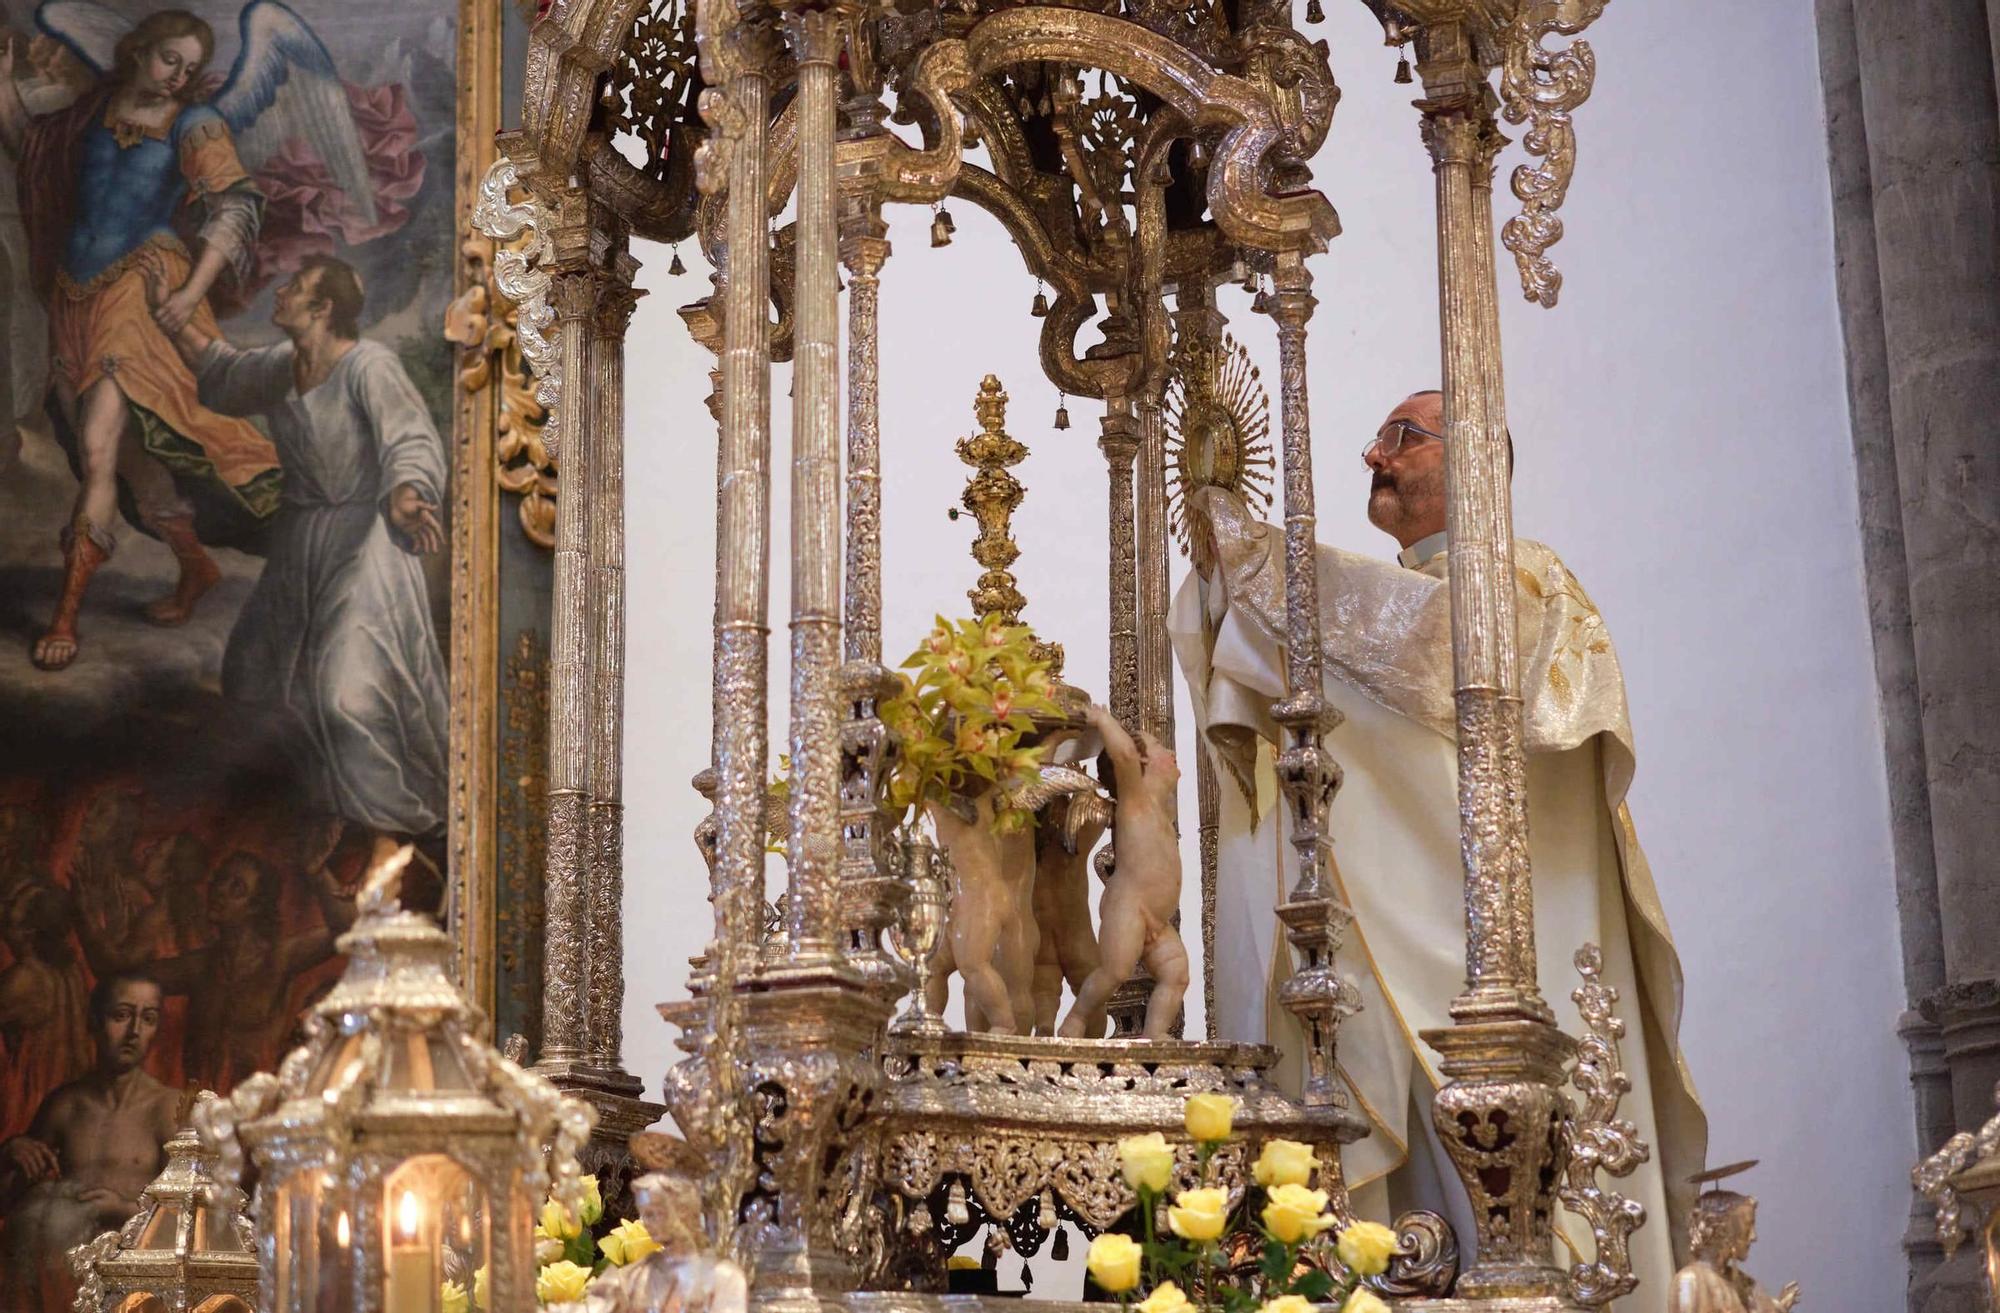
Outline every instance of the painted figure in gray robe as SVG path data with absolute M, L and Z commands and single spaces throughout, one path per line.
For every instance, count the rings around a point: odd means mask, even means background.
M 390 347 L 358 337 L 361 284 L 349 265 L 318 258 L 277 291 L 274 319 L 289 341 L 249 351 L 183 328 L 176 343 L 195 371 L 203 404 L 223 414 L 264 417 L 283 468 L 283 503 L 273 522 L 265 568 L 232 629 L 223 662 L 224 696 L 282 717 L 317 801 L 325 810 L 389 835 L 425 836 L 442 826 L 447 784 L 447 682 L 419 557 L 443 547 L 439 512 L 447 478 L 443 448 L 421 396 Z

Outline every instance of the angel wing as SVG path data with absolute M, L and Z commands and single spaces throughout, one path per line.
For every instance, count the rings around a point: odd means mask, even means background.
M 117 42 L 136 26 L 124 16 L 93 0 L 47 0 L 36 9 L 35 23 L 42 31 L 62 44 L 101 77 L 111 73 L 115 67 Z
M 1073 854 L 1077 851 L 1077 838 L 1085 827 L 1093 822 L 1108 825 L 1115 805 L 1099 791 L 1096 780 L 1086 772 L 1068 766 L 1044 765 L 1036 776 L 1010 792 L 1008 805 L 1032 812 L 1038 812 L 1060 799 L 1068 799 L 1060 824 L 1062 842 L 1067 851 Z
M 240 157 L 251 172 L 294 139 L 302 139 L 322 158 L 334 180 L 367 224 L 376 222 L 375 196 L 345 87 L 329 52 L 306 21 L 279 0 L 253 0 L 242 9 L 239 20 L 241 48 L 225 83 L 213 103 L 234 136 Z M 65 4 L 86 4 L 88 0 L 58 0 Z

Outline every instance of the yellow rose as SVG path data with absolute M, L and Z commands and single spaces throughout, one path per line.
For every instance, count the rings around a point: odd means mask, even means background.
M 442 1313 L 468 1313 L 468 1296 L 464 1287 L 455 1282 L 447 1280 L 440 1285 L 440 1302 Z
M 1136 1191 L 1142 1190 L 1157 1193 L 1164 1191 L 1170 1183 L 1174 1166 L 1174 1155 L 1161 1132 L 1123 1138 L 1118 1142 L 1117 1153 L 1125 1182 Z
M 543 1304 L 575 1302 L 581 1300 L 592 1275 L 591 1269 L 567 1260 L 561 1260 L 541 1268 L 536 1281 L 536 1296 Z
M 1227 1193 L 1219 1186 L 1182 1191 L 1168 1210 L 1168 1225 L 1175 1235 L 1190 1241 L 1203 1242 L 1219 1239 L 1226 1223 Z
M 477 1308 L 484 1309 L 488 1308 L 488 1293 L 489 1271 L 488 1266 L 482 1265 L 474 1274 L 472 1293 L 472 1302 Z
M 1313 1170 L 1320 1165 L 1311 1146 L 1293 1140 L 1273 1139 L 1265 1144 L 1253 1168 L 1253 1176 L 1257 1184 L 1269 1189 L 1286 1184 L 1304 1186 L 1308 1183 Z
M 1342 1313 L 1391 1313 L 1388 1305 L 1373 1292 L 1365 1288 L 1356 1288 L 1342 1306 Z
M 1293 1244 L 1317 1235 L 1334 1225 L 1334 1219 L 1326 1213 L 1328 1198 L 1326 1191 L 1312 1190 L 1297 1184 L 1284 1184 L 1270 1189 L 1267 1203 L 1261 1214 L 1264 1225 L 1273 1237 L 1284 1243 Z
M 635 1218 L 621 1223 L 598 1242 L 600 1249 L 608 1261 L 615 1266 L 624 1266 L 638 1261 L 663 1248 L 651 1235 L 643 1223 Z
M 1139 1284 L 1142 1246 L 1127 1236 L 1109 1233 L 1099 1236 L 1091 1242 L 1085 1265 L 1090 1275 L 1102 1289 L 1111 1294 L 1122 1294 L 1133 1290 Z
M 1398 1245 L 1397 1233 L 1385 1225 L 1369 1221 L 1359 1221 L 1343 1229 L 1338 1236 L 1336 1248 L 1339 1259 L 1349 1270 L 1364 1276 L 1377 1275 L 1386 1271 Z M 1365 1307 L 1360 1313 L 1371 1313 Z
M 1231 1136 L 1233 1115 L 1239 1100 L 1226 1095 L 1204 1093 L 1193 1095 L 1187 1100 L 1185 1110 L 1185 1127 L 1190 1136 L 1198 1142 L 1211 1143 L 1225 1141 Z
M 1137 1313 L 1186 1313 L 1192 1306 L 1188 1298 L 1173 1281 L 1160 1283 L 1146 1299 L 1135 1306 Z
M 1292 1294 L 1278 1296 L 1267 1301 L 1261 1307 L 1258 1313 L 1312 1313 L 1313 1306 L 1310 1301 L 1303 1296 Z
M 581 1227 L 573 1214 L 558 1201 L 551 1199 L 543 1204 L 536 1233 L 539 1238 L 560 1241 L 580 1235 Z
M 603 1218 L 603 1205 L 598 1178 L 593 1174 L 585 1174 L 580 1177 L 581 1191 L 581 1221 L 584 1226 L 591 1226 Z

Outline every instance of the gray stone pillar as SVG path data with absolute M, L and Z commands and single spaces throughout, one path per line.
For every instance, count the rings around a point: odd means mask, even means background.
M 1909 1048 L 1919 1147 L 1927 1154 L 1955 1129 L 1974 1129 L 1991 1115 L 2000 1055 L 2000 906 L 1990 856 L 2000 838 L 2000 688 L 1989 674 L 2000 639 L 2000 474 L 1991 424 L 2000 410 L 2000 103 L 1995 96 L 1994 15 L 2000 0 L 1917 0 L 1894 7 L 1854 0 L 1816 0 L 1833 190 L 1838 289 L 1842 306 L 1864 554 L 1883 725 L 1906 989 L 1911 1007 L 1898 1027 Z M 1926 1226 L 1912 1225 L 1912 1308 L 1934 1313 L 1984 1306 L 1983 1278 L 1956 1262 L 1941 1270 Z
M 1990 1115 L 2000 1055 L 2000 901 L 1995 898 L 1992 854 L 2000 849 L 2000 682 L 1992 677 L 1993 655 L 2000 650 L 2000 464 L 1992 427 L 2000 409 L 2000 117 L 1983 0 L 1916 0 L 1903 6 L 1857 4 L 1854 14 L 1876 233 L 1889 399 L 1903 527 L 1946 984 L 1931 1008 L 1944 1031 L 1957 1125 L 1974 1127 Z

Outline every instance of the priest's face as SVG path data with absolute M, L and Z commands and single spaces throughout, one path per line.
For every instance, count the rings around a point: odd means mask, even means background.
M 1368 448 L 1363 456 L 1372 474 L 1368 511 L 1369 521 L 1406 547 L 1446 528 L 1444 454 L 1444 442 L 1417 434 L 1416 429 L 1433 435 L 1443 433 L 1442 396 L 1436 393 L 1419 393 L 1406 398 L 1384 420 L 1375 443 Z

